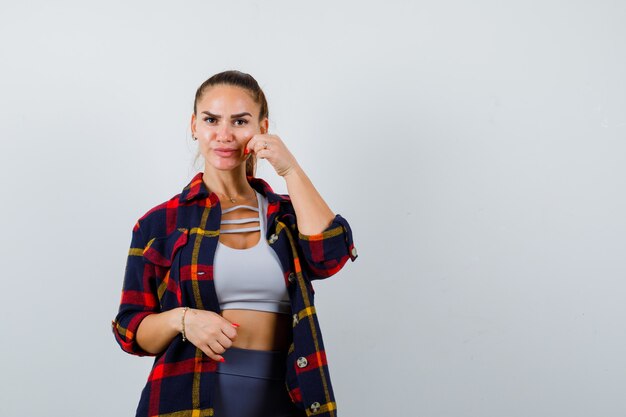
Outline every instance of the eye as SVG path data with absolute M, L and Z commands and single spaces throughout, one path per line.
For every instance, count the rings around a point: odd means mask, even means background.
M 216 119 L 212 117 L 208 117 L 204 118 L 204 121 L 210 123 L 210 124 L 214 123 Z
M 248 121 L 245 119 L 236 119 L 234 122 L 236 126 L 242 126 L 248 124 Z

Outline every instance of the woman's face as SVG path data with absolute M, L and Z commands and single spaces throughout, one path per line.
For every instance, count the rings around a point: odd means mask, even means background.
M 259 133 L 266 133 L 268 122 L 266 117 L 259 123 L 260 107 L 246 90 L 235 86 L 225 85 L 217 85 L 205 90 L 201 98 L 196 104 L 197 114 L 192 114 L 191 127 L 193 136 L 197 138 L 200 152 L 205 159 L 205 163 L 219 170 L 232 170 L 241 166 L 245 167 L 245 161 L 247 157 L 244 153 L 245 146 L 252 136 Z

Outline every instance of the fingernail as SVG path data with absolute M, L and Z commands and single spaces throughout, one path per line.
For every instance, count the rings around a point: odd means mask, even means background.
M 225 360 L 223 357 L 218 361 L 221 362 L 225 362 Z
M 236 323 L 231 323 L 233 327 L 237 327 L 236 328 L 240 327 L 240 325 Z
M 247 147 L 245 148 L 244 149 L 244 155 L 246 155 L 250 152 L 249 151 Z

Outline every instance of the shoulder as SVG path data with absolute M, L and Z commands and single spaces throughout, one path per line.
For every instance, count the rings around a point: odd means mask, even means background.
M 168 225 L 172 224 L 176 225 L 176 220 L 178 209 L 180 205 L 180 199 L 181 193 L 179 193 L 149 209 L 137 220 L 135 227 L 137 229 L 141 229 L 142 234 L 147 238 L 164 235 L 168 233 Z
M 189 183 L 184 186 L 181 192 L 158 204 L 150 209 L 142 215 L 136 223 L 135 228 L 141 229 L 141 233 L 148 239 L 165 235 L 172 232 L 176 227 L 179 210 L 179 206 L 197 204 L 210 195 L 203 183 L 202 177 L 203 173 L 199 172 L 193 176 Z
M 175 210 L 180 204 L 180 198 L 181 194 L 179 193 L 164 201 L 158 204 L 151 208 L 146 212 L 139 218 L 139 222 L 147 224 L 158 220 L 158 218 L 168 211 L 167 210 L 174 208 Z
M 251 186 L 264 197 L 270 207 L 273 211 L 282 212 L 286 211 L 291 212 L 293 211 L 291 200 L 289 195 L 276 193 L 266 181 L 260 178 L 252 177 L 247 177 L 248 181 Z

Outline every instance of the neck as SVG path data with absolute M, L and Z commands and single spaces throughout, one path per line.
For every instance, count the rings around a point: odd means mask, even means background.
M 250 196 L 252 189 L 246 178 L 245 169 L 236 169 L 229 171 L 225 171 L 217 170 L 210 166 L 205 165 L 203 180 L 208 189 L 213 192 L 232 198 L 244 196 Z

